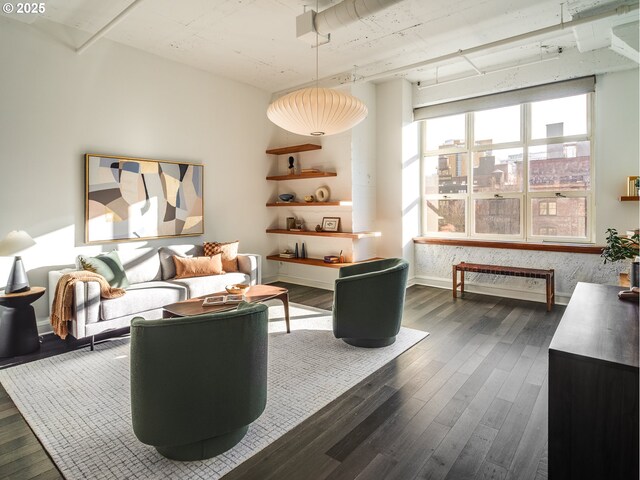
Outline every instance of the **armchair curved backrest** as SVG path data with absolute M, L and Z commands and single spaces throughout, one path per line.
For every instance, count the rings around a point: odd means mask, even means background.
M 268 326 L 267 306 L 260 304 L 243 304 L 236 310 L 189 317 L 155 320 L 133 319 L 131 326 L 131 399 L 133 430 L 139 440 L 155 447 L 162 455 L 179 460 L 189 460 L 209 458 L 231 448 L 243 437 L 250 423 L 260 416 L 266 405 Z
M 339 269 L 339 278 L 335 280 L 333 311 L 333 325 L 334 335 L 350 344 L 363 347 L 381 347 L 393 343 L 401 325 L 409 263 L 398 257 L 361 263 Z

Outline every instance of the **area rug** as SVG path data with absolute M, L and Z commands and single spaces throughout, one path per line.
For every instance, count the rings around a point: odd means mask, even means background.
M 385 348 L 364 349 L 351 346 L 333 337 L 330 312 L 294 304 L 290 308 L 292 334 L 285 334 L 282 305 L 269 307 L 269 357 L 267 406 L 261 417 L 252 424 L 243 440 L 231 450 L 206 461 L 178 462 L 165 459 L 151 447 L 140 443 L 134 435 L 131 425 L 129 373 L 129 338 L 120 338 L 97 345 L 94 352 L 85 349 L 10 368 L 0 371 L 1 382 L 66 479 L 157 479 L 164 478 L 197 479 L 217 479 L 255 454 L 426 336 L 426 332 L 402 328 L 394 344 Z

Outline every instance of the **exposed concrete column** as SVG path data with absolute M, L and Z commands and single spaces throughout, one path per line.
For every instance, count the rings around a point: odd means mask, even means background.
M 420 166 L 418 124 L 413 122 L 412 103 L 412 86 L 404 78 L 377 85 L 377 173 L 378 181 L 377 196 L 378 228 L 382 233 L 378 251 L 382 257 L 401 257 L 407 259 L 411 264 L 409 276 L 413 277 L 413 266 L 414 250 L 412 238 L 420 234 Z

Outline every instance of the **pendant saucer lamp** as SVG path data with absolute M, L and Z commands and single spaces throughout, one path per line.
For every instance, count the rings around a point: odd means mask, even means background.
M 350 129 L 362 121 L 368 114 L 367 108 L 362 101 L 351 95 L 333 89 L 314 87 L 297 90 L 285 95 L 276 100 L 268 107 L 267 116 L 274 123 L 284 129 L 296 134 L 310 136 L 319 136 L 337 134 Z
M 268 106 L 267 115 L 270 120 L 281 128 L 296 134 L 310 136 L 320 136 L 337 134 L 350 129 L 363 120 L 368 114 L 367 108 L 362 101 L 351 95 L 337 90 L 319 87 L 319 34 L 314 23 L 315 37 L 315 86 L 294 91 L 279 98 Z M 316 1 L 316 12 L 320 3 Z

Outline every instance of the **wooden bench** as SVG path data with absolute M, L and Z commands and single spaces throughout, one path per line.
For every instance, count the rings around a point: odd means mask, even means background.
M 453 299 L 457 298 L 457 290 L 460 286 L 460 292 L 464 294 L 464 272 L 482 273 L 511 276 L 533 278 L 540 278 L 546 280 L 546 295 L 547 311 L 551 311 L 552 307 L 555 303 L 555 281 L 553 269 L 540 269 L 478 264 L 476 264 L 462 262 L 453 266 Z M 458 282 L 458 272 L 460 272 L 460 282 Z

